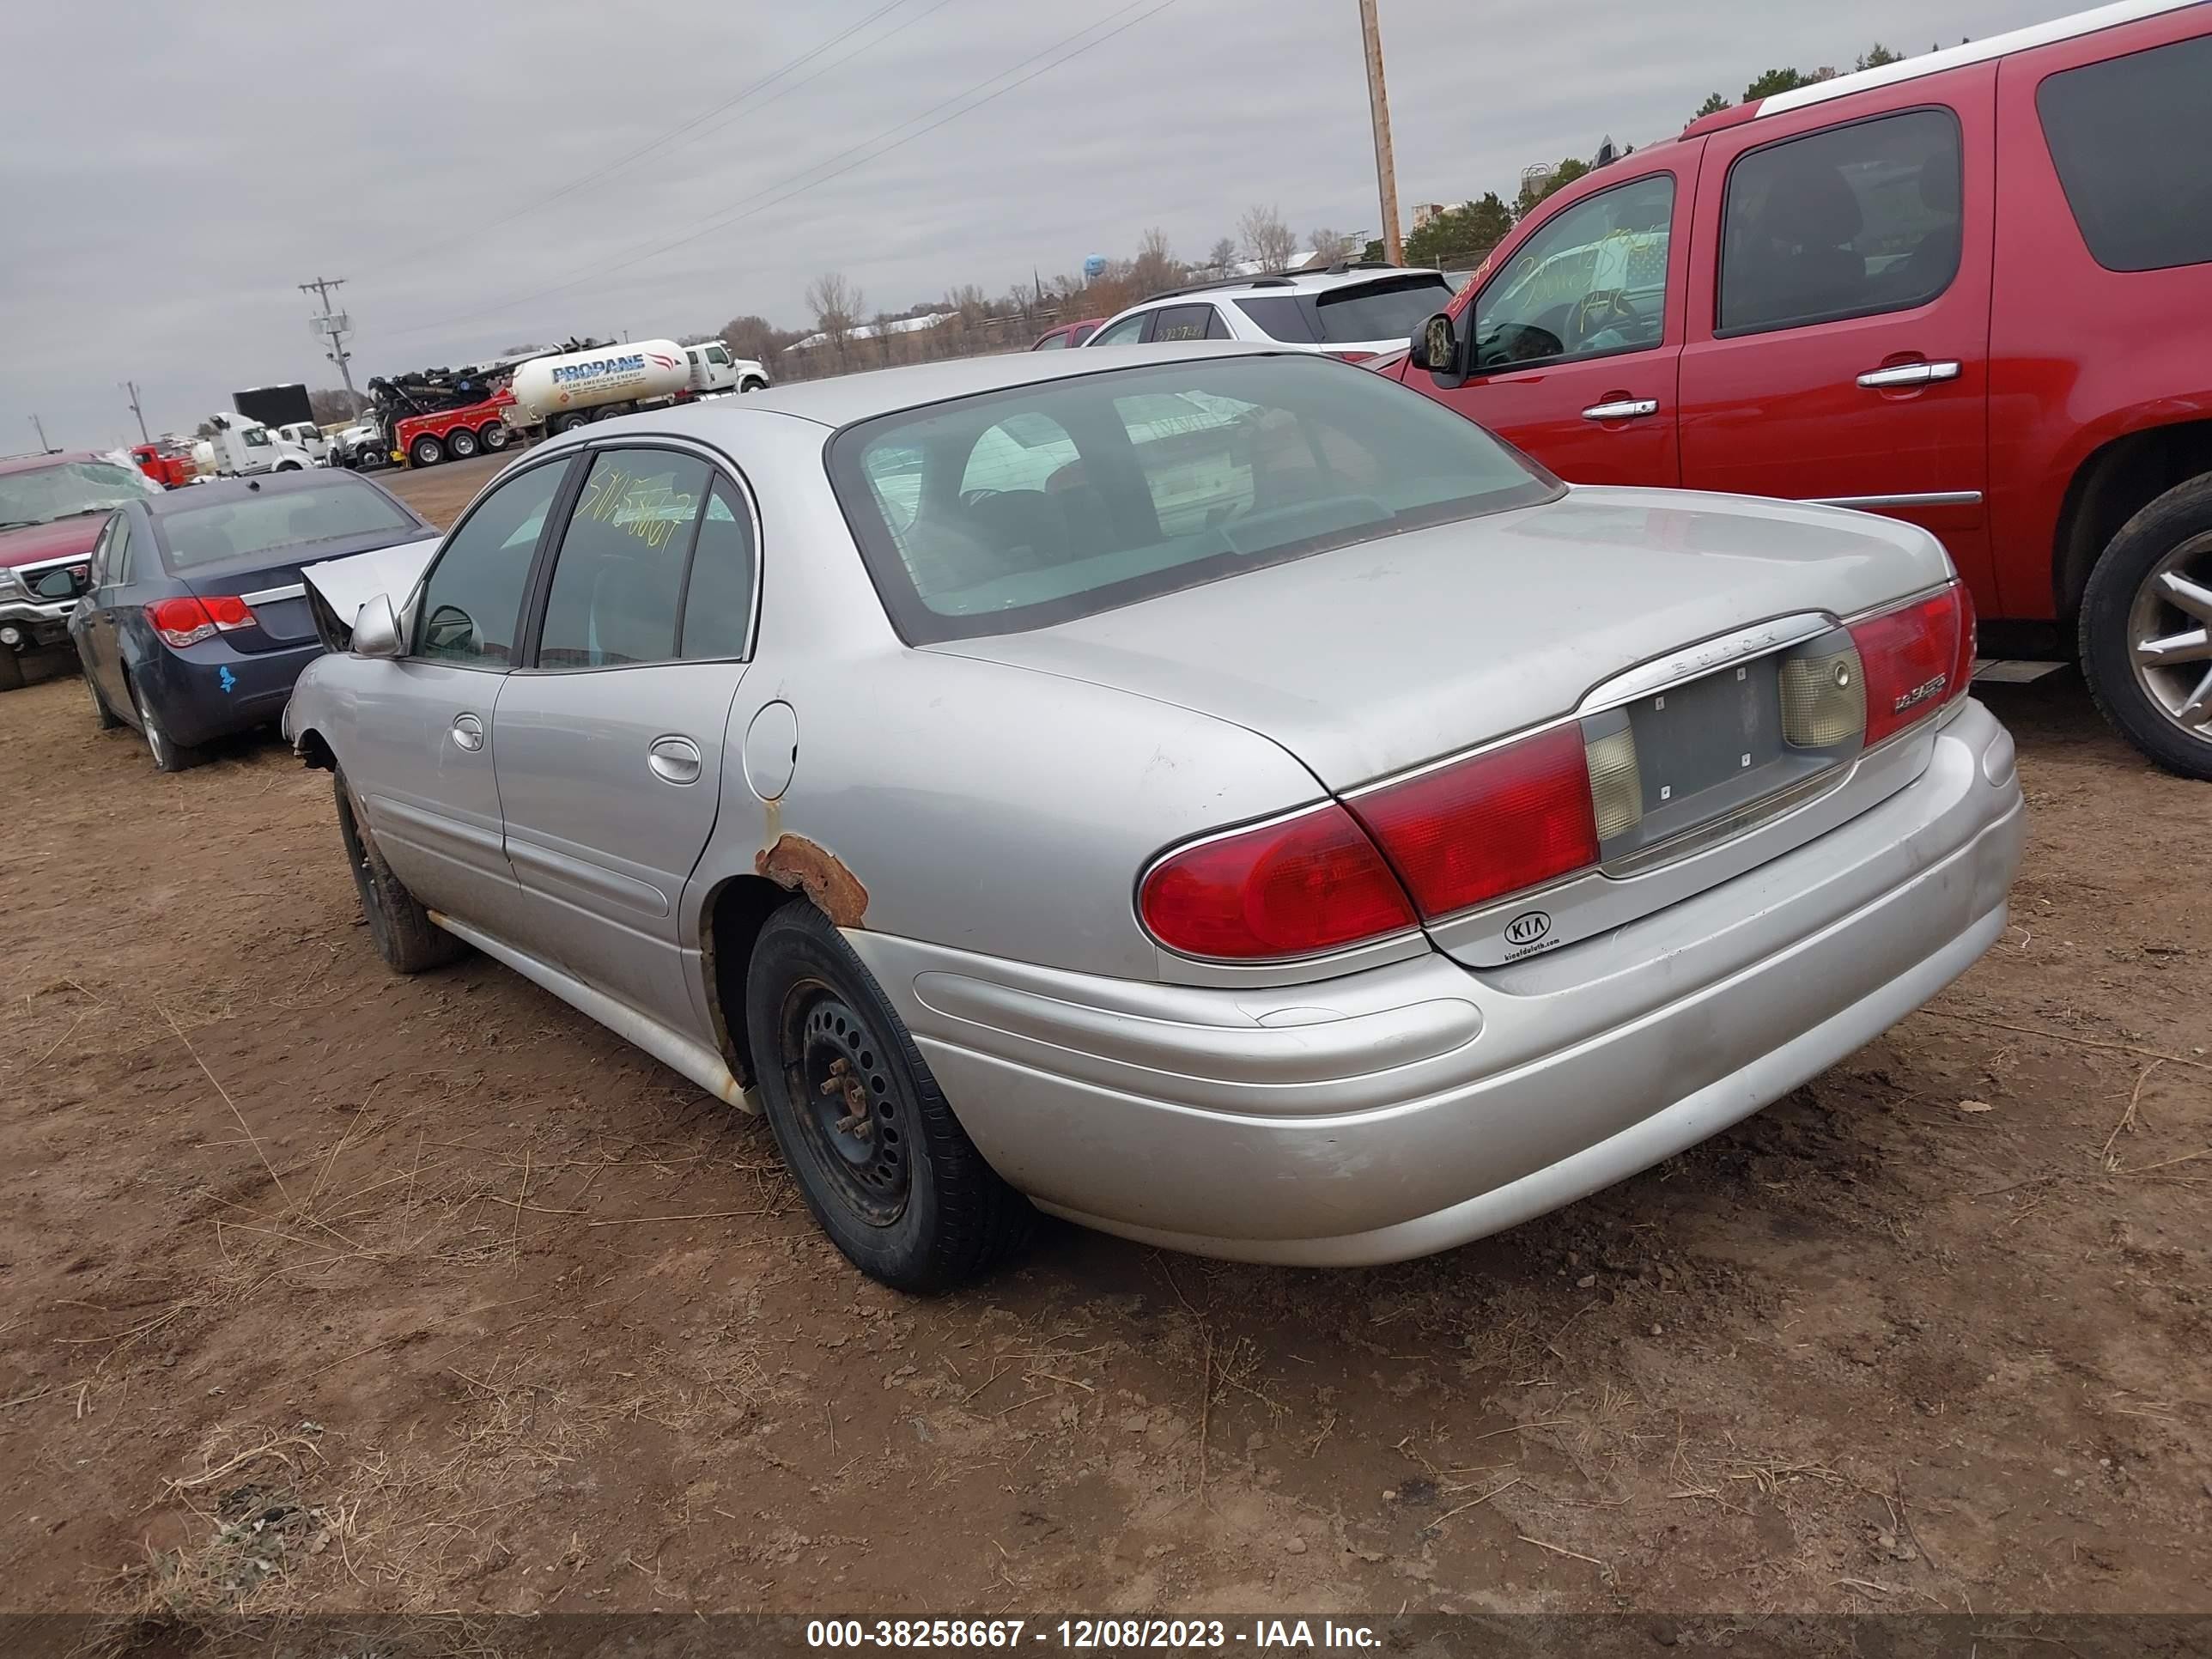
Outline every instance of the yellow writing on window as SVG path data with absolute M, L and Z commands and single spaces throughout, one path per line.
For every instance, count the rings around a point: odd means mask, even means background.
M 592 473 L 577 509 L 576 519 L 609 524 L 632 535 L 656 550 L 668 544 L 676 528 L 692 520 L 697 504 L 696 496 L 673 488 L 673 473 L 642 477 L 616 466 Z

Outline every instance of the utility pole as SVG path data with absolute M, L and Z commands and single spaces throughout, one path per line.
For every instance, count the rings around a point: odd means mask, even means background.
M 323 307 L 322 313 L 313 321 L 316 332 L 324 336 L 329 343 L 326 356 L 337 366 L 350 402 L 357 404 L 361 401 L 351 381 L 349 365 L 349 356 L 343 343 L 345 334 L 350 331 L 350 319 L 345 313 L 333 311 L 329 290 L 342 286 L 346 279 L 318 279 L 297 285 L 301 291 L 316 294 Z
M 1382 237 L 1385 258 L 1392 264 L 1403 264 L 1403 252 L 1377 10 L 1377 0 L 1359 0 L 1377 180 L 1382 222 Z
M 38 416 L 33 414 L 29 417 L 38 436 L 40 453 L 48 453 L 50 447 L 41 423 Z
M 140 428 L 142 443 L 151 442 L 143 417 L 138 392 L 134 382 L 127 380 L 122 384 L 129 396 L 129 402 Z

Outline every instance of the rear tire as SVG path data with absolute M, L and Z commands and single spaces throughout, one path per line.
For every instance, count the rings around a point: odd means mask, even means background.
M 476 433 L 464 427 L 456 428 L 448 434 L 447 442 L 449 456 L 456 461 L 464 461 L 472 458 L 477 452 L 478 446 Z
M 562 414 L 554 418 L 550 424 L 550 432 L 556 435 L 565 434 L 587 423 L 591 417 L 587 412 L 572 410 Z
M 445 445 L 434 436 L 424 435 L 415 440 L 409 450 L 410 461 L 415 466 L 426 467 L 436 465 L 446 459 L 447 453 Z
M 477 435 L 482 450 L 491 453 L 498 453 L 507 447 L 511 440 L 509 430 L 502 422 L 494 421 L 480 429 Z
M 204 757 L 200 749 L 175 742 L 148 701 L 142 688 L 135 684 L 131 688 L 141 730 L 157 770 L 165 773 L 178 773 L 198 765 Z
M 2212 474 L 2187 481 L 2156 498 L 2127 521 L 2098 560 L 2082 596 L 2078 635 L 2084 677 L 2100 710 L 2120 733 L 2155 763 L 2184 776 L 2212 781 Z M 2143 661 L 2143 647 L 2154 641 L 2163 648 L 2158 655 Z
M 19 657 L 13 648 L 0 645 L 0 693 L 21 689 L 26 682 Z
M 774 1136 L 811 1212 L 837 1248 L 866 1274 L 896 1289 L 921 1295 L 950 1291 L 984 1275 L 1018 1250 L 1031 1232 L 1036 1212 L 991 1169 L 966 1134 L 903 1024 L 865 965 L 825 916 L 805 900 L 795 900 L 771 915 L 754 946 L 744 989 L 757 1085 Z
M 341 836 L 373 942 L 380 957 L 393 972 L 410 975 L 452 963 L 466 949 L 461 940 L 434 926 L 425 909 L 392 872 L 355 812 L 350 790 L 342 770 L 334 771 L 334 793 Z

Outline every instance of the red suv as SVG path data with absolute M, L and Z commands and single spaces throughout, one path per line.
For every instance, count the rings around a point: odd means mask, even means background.
M 2006 655 L 2078 655 L 2100 707 L 2139 749 L 2176 772 L 2212 779 L 2212 3 L 2125 3 L 1806 88 L 1715 114 L 1561 191 L 1527 216 L 1389 372 L 1503 434 L 1573 482 L 1686 487 L 1794 499 L 1880 512 L 1923 526 L 1942 540 Z

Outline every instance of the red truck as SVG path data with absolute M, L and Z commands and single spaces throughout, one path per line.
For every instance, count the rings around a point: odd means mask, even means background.
M 433 466 L 447 459 L 465 460 L 482 452 L 495 453 L 507 447 L 513 434 L 502 416 L 515 401 L 511 392 L 503 387 L 489 398 L 477 404 L 403 417 L 392 422 L 392 449 L 410 466 Z
M 2125 2 L 1726 110 L 1575 182 L 1532 210 L 1388 372 L 1500 433 L 1571 482 L 1684 487 L 1794 499 L 1881 513 L 1925 526 L 1947 547 L 2002 655 L 2078 658 L 2100 708 L 2144 754 L 2182 775 L 2212 779 L 2212 5 L 2174 0 Z
M 141 472 L 164 489 L 176 489 L 196 483 L 198 477 L 197 469 L 189 453 L 178 453 L 164 444 L 149 442 L 131 447 L 130 452 Z
M 0 459 L 0 693 L 18 689 L 25 683 L 21 660 L 34 654 L 75 655 L 67 629 L 69 614 L 87 587 L 92 548 L 115 506 L 158 492 L 155 485 L 140 472 L 106 455 L 83 452 L 54 451 Z

